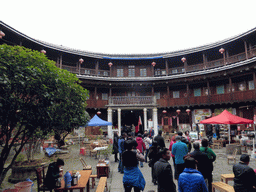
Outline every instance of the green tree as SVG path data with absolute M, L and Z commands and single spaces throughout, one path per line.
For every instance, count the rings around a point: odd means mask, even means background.
M 7 172 L 13 164 L 16 158 L 21 151 L 24 145 L 36 137 L 45 136 L 51 133 L 56 132 L 63 135 L 71 132 L 74 128 L 87 123 L 89 117 L 85 110 L 88 91 L 82 88 L 79 84 L 78 78 L 73 74 L 65 70 L 57 68 L 54 61 L 50 61 L 44 54 L 19 46 L 0 45 L 0 141 L 2 141 L 0 151 L 0 185 L 2 184 Z M 20 144 L 15 147 L 15 153 L 11 158 L 11 164 L 4 168 L 4 166 L 11 151 L 17 143 Z

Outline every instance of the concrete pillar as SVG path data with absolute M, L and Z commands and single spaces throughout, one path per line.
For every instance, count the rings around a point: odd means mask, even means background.
M 143 109 L 144 115 L 144 131 L 148 131 L 147 122 L 147 108 L 145 108 Z
M 158 121 L 157 108 L 153 108 L 153 127 L 155 135 L 158 135 Z
M 118 135 L 121 136 L 121 108 L 119 108 L 117 109 L 118 113 L 118 133 L 119 131 Z
M 112 117 L 112 108 L 109 107 L 107 110 L 108 114 L 108 122 L 112 122 L 113 124 Z M 109 125 L 111 126 L 108 126 L 108 138 L 113 138 L 113 134 L 112 129 L 113 125 Z

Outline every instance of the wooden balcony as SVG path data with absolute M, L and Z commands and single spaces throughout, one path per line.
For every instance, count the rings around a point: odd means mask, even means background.
M 130 106 L 135 107 L 155 105 L 157 104 L 156 102 L 156 98 L 153 96 L 111 96 L 113 97 L 109 97 L 109 105 L 114 107 L 115 106 L 123 106 L 128 107 Z

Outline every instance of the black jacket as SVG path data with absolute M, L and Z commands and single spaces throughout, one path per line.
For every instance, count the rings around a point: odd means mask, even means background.
M 114 136 L 113 143 L 113 154 L 118 153 L 118 136 Z
M 51 163 L 49 164 L 45 180 L 44 179 L 44 184 L 48 187 L 46 188 L 52 189 L 56 187 L 56 182 L 59 177 L 59 171 L 60 173 L 59 167 L 58 167 L 56 162 Z
M 253 169 L 246 164 L 242 162 L 238 162 L 240 163 L 234 165 L 233 168 L 234 176 L 235 174 L 234 181 L 234 188 L 236 192 L 249 192 L 256 191 L 253 187 L 254 185 L 256 188 L 256 175 Z
M 155 173 L 156 179 L 157 177 L 158 187 L 158 192 L 176 192 L 176 186 L 174 182 L 173 181 L 173 177 L 171 165 L 170 166 L 169 162 L 162 158 L 160 158 L 159 161 L 156 162 L 154 166 Z

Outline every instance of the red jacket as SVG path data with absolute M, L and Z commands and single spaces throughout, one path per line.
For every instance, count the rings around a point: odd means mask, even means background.
M 138 145 L 136 148 L 137 149 L 142 153 L 142 152 L 146 150 L 146 148 L 145 144 L 142 139 L 141 137 L 137 137 L 136 140 L 136 141 Z

